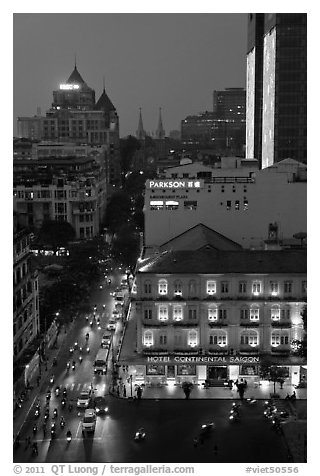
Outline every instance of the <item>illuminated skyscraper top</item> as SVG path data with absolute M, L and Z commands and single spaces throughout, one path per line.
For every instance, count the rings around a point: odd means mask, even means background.
M 94 109 L 95 101 L 95 91 L 87 85 L 88 84 L 84 81 L 75 64 L 73 71 L 65 83 L 60 84 L 59 89 L 53 92 L 53 99 L 52 108 L 57 109 L 67 109 L 90 110 Z

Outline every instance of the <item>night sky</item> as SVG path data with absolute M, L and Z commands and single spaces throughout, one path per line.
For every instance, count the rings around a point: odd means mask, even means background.
M 77 68 L 87 84 L 95 90 L 97 100 L 103 90 L 103 77 L 105 77 L 106 91 L 117 110 L 120 120 L 120 136 L 136 133 L 139 109 L 141 106 L 145 130 L 151 133 L 157 129 L 159 107 L 162 107 L 163 123 L 167 136 L 172 129 L 180 129 L 180 121 L 188 115 L 212 109 L 212 92 L 227 87 L 245 87 L 246 67 L 247 14 L 242 13 L 48 13 L 14 13 L 13 19 L 13 118 L 15 135 L 17 116 L 34 116 L 39 106 L 43 115 L 51 105 L 53 90 L 58 89 L 60 83 L 65 82 L 73 70 L 76 55 Z

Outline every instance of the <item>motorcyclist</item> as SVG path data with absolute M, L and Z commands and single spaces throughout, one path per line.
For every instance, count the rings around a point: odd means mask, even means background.
M 71 441 L 72 435 L 71 431 L 69 429 L 66 434 L 67 439 L 70 441 Z
M 85 335 L 86 340 L 89 340 L 89 333 L 86 333 L 86 337 Z
M 58 415 L 58 410 L 56 407 L 53 412 L 53 418 L 56 418 Z

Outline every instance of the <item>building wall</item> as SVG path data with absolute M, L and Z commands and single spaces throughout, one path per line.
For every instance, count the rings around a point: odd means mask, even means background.
M 39 300 L 38 277 L 36 272 L 32 273 L 30 266 L 30 235 L 25 232 L 21 232 L 14 235 L 13 258 L 13 339 L 14 359 L 19 358 L 28 345 L 36 336 L 39 331 Z
M 133 294 L 137 324 L 137 352 L 140 353 L 146 350 L 175 352 L 201 349 L 206 353 L 251 354 L 289 354 L 292 340 L 303 338 L 303 325 L 301 313 L 306 303 L 306 275 L 279 274 L 275 275 L 243 274 L 203 275 L 186 274 L 172 275 L 155 275 L 151 273 L 136 273 L 136 288 Z M 167 293 L 161 295 L 158 288 L 162 282 L 167 282 Z M 215 292 L 208 292 L 208 282 L 215 282 Z M 160 311 L 164 306 L 169 311 L 166 319 Z M 175 307 L 181 307 L 182 315 L 174 315 Z M 195 342 L 191 341 L 190 333 L 196 332 L 197 337 Z M 222 292 L 222 286 L 228 285 L 228 292 Z M 258 282 L 260 286 L 260 292 L 255 292 Z M 151 341 L 147 340 L 151 332 L 152 337 Z M 218 337 L 218 342 L 214 341 L 214 336 Z M 243 288 L 240 292 L 239 283 Z M 249 336 L 248 343 L 245 336 Z
M 257 171 L 253 168 L 249 170 L 243 167 L 235 169 L 212 169 L 212 178 L 198 181 L 200 186 L 196 188 L 188 187 L 188 178 L 184 178 L 186 186 L 181 188 L 165 187 L 156 189 L 151 187 L 148 181 L 146 185 L 144 210 L 145 216 L 145 246 L 151 247 L 160 245 L 197 224 L 202 223 L 246 248 L 253 247 L 259 247 L 266 238 L 269 223 L 277 223 L 280 238 L 292 238 L 293 234 L 307 229 L 306 209 L 306 181 L 294 181 L 291 173 L 281 173 L 276 169 Z M 150 206 L 155 202 L 162 202 L 161 206 Z M 197 176 L 194 172 L 188 174 L 190 179 Z M 170 205 L 166 206 L 166 202 L 176 202 L 176 206 Z M 168 173 L 174 173 L 172 169 L 168 169 Z M 184 174 L 180 167 L 180 176 Z M 196 163 L 191 167 L 197 167 Z

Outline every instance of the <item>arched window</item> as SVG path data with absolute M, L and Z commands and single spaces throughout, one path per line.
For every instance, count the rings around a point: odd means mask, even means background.
M 289 337 L 287 333 L 282 333 L 279 331 L 275 331 L 271 333 L 271 346 L 273 347 L 277 347 L 280 345 L 288 345 L 289 343 Z
M 259 307 L 255 305 L 253 305 L 250 309 L 250 321 L 258 321 L 259 319 Z
M 166 305 L 160 305 L 158 309 L 158 318 L 160 321 L 164 321 L 168 320 L 168 306 Z
M 243 320 L 248 320 L 249 316 L 249 310 L 248 306 L 242 306 L 240 310 L 240 319 Z
M 248 345 L 252 347 L 255 347 L 259 345 L 259 335 L 257 331 L 253 330 L 246 330 L 248 331 L 243 331 L 240 336 L 240 344 L 243 345 Z
M 167 334 L 165 333 L 161 333 L 159 337 L 159 343 L 162 347 L 163 346 L 167 345 Z
M 146 330 L 143 337 L 143 344 L 148 347 L 149 347 L 153 345 L 153 332 L 149 330 Z
M 183 309 L 181 305 L 173 305 L 173 320 L 176 321 L 181 321 L 183 318 Z
M 221 330 L 213 332 L 209 336 L 209 344 L 212 345 L 217 345 L 221 347 L 223 347 L 227 345 L 227 332 L 222 330 Z
M 198 345 L 198 332 L 195 330 L 190 330 L 188 334 L 188 344 L 190 347 L 194 347 Z
M 252 293 L 255 295 L 259 295 L 262 291 L 262 285 L 261 281 L 253 281 L 252 286 Z
M 158 282 L 158 293 L 161 295 L 167 295 L 168 291 L 168 285 L 167 280 L 163 279 L 160 279 Z
M 211 321 L 216 321 L 218 318 L 218 310 L 217 306 L 210 306 L 208 309 L 208 320 Z
M 280 306 L 278 305 L 273 305 L 271 308 L 271 320 L 275 321 L 279 321 L 280 319 Z

